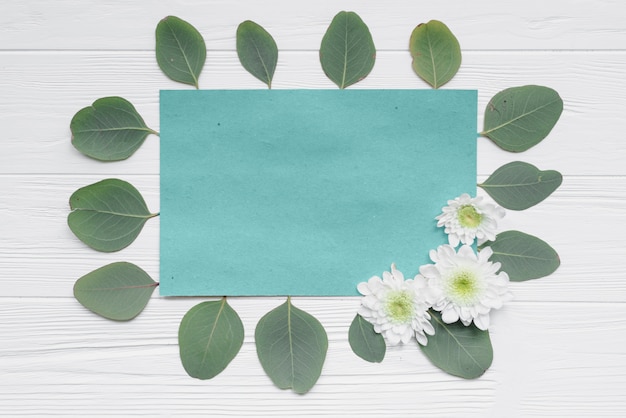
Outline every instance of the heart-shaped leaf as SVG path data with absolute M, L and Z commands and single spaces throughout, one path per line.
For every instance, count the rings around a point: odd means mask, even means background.
M 272 80 L 276 66 L 278 57 L 278 51 L 277 46 L 272 36 L 262 27 L 256 23 L 248 20 L 241 23 L 238 27 L 236 35 L 237 52 L 241 63 L 245 69 L 257 78 L 267 84 L 270 89 Z
M 159 22 L 156 29 L 156 57 L 159 66 L 166 76 L 175 81 L 191 85 L 199 89 L 198 80 L 206 59 L 206 46 L 202 35 L 189 23 L 175 16 L 168 16 Z
M 322 40 L 320 51 L 320 60 L 324 72 L 339 88 L 343 89 L 365 78 L 374 67 L 376 51 L 371 35 L 367 26 L 355 12 L 340 11 L 333 19 Z
M 200 303 L 188 311 L 181 321 L 178 337 L 179 341 L 180 357 L 184 368 L 190 376 L 200 379 L 210 379 L 222 372 L 238 353 L 244 341 L 244 329 L 241 319 L 232 307 L 226 302 L 226 297 L 219 301 L 213 301 Z
M 68 217 L 68 225 L 75 235 L 86 244 L 99 251 L 110 252 L 121 250 L 133 242 L 148 219 L 158 215 L 150 213 L 142 196 L 130 183 L 117 179 L 107 179 L 82 188 L 74 192 L 70 198 L 70 207 L 72 211 Z
M 544 241 L 534 236 L 518 231 L 506 231 L 497 235 L 494 241 L 483 244 L 481 248 L 489 247 L 494 251 L 489 261 L 501 263 L 501 270 L 507 273 L 511 281 L 524 281 L 544 277 L 553 273 L 560 266 L 560 260 L 556 251 L 548 244 Z
M 89 273 L 78 280 L 74 286 L 74 296 L 82 305 L 97 314 L 109 319 L 123 321 L 132 319 L 144 309 L 158 283 L 152 280 L 148 274 L 136 265 L 125 262 L 117 262 L 102 267 Z
M 361 315 L 357 314 L 354 319 L 349 329 L 349 343 L 353 351 L 356 355 L 369 362 L 375 362 L 380 363 L 384 358 L 386 351 L 386 346 L 384 338 L 380 333 L 376 333 L 372 324 L 364 319 Z
M 562 181 L 562 175 L 557 171 L 552 170 L 542 171 L 538 170 L 535 166 L 524 162 L 516 161 L 507 164 L 499 168 L 483 183 L 477 185 L 483 189 L 499 204 L 507 209 L 516 210 L 523 210 L 532 207 L 545 199 L 561 185 Z
M 563 104 L 562 100 L 556 91 L 544 86 L 530 85 L 506 89 L 498 93 L 491 99 L 486 108 L 484 120 L 484 130 L 481 134 L 493 140 L 497 145 L 505 150 L 513 152 L 522 152 L 541 142 L 550 132 L 558 120 L 563 110 Z
M 287 302 L 274 309 L 261 318 L 256 327 L 255 338 L 258 357 L 263 368 L 272 381 L 281 389 L 293 389 L 296 393 L 303 394 L 309 391 L 317 381 L 320 375 L 328 347 L 327 334 L 319 321 L 309 314 L 295 307 L 289 297 Z
M 461 52 L 459 43 L 457 39 L 445 24 L 436 20 L 432 20 L 427 23 L 418 25 L 413 31 L 410 38 L 409 49 L 413 59 L 412 66 L 416 74 L 436 89 L 445 84 L 454 77 L 461 65 Z
M 83 108 L 75 114 L 70 124 L 70 129 L 72 133 L 72 143 L 77 150 L 94 159 L 105 161 L 114 161 L 123 160 L 131 156 L 142 144 L 149 134 L 159 135 L 157 132 L 147 127 L 142 118 L 131 103 L 120 97 L 107 97 L 96 100 L 91 106 Z
M 482 375 L 491 365 L 493 358 L 493 352 L 488 331 L 482 331 L 472 324 L 465 327 L 460 321 L 450 324 L 444 323 L 439 312 L 431 311 L 432 323 L 435 330 L 435 335 L 428 338 L 428 344 L 424 346 L 420 345 L 421 349 L 433 364 L 449 374 L 468 379 L 476 378 Z

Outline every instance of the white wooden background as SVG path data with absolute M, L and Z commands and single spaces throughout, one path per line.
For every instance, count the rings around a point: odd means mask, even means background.
M 626 7 L 622 1 L 577 0 L 473 1 L 261 1 L 191 0 L 175 2 L 113 0 L 88 1 L 0 0 L 0 416 L 319 416 L 372 417 L 397 416 L 469 417 L 626 416 L 626 138 Z M 73 114 L 99 97 L 118 95 L 131 100 L 151 128 L 159 129 L 158 90 L 187 88 L 168 79 L 158 69 L 154 54 L 154 29 L 161 18 L 171 14 L 189 21 L 200 30 L 208 45 L 207 63 L 200 79 L 201 88 L 264 88 L 239 65 L 235 50 L 235 29 L 246 18 L 265 26 L 281 49 L 273 88 L 335 88 L 320 69 L 317 52 L 324 32 L 338 10 L 355 10 L 369 26 L 378 50 L 376 66 L 368 78 L 353 88 L 428 88 L 412 71 L 407 41 L 414 26 L 434 18 L 445 22 L 460 40 L 464 57 L 460 73 L 445 87 L 479 90 L 479 128 L 488 99 L 504 88 L 528 84 L 548 85 L 560 92 L 565 104 L 563 116 L 547 140 L 522 155 L 505 153 L 485 139 L 479 139 L 479 181 L 508 161 L 523 160 L 545 169 L 557 169 L 565 175 L 563 185 L 548 200 L 524 212 L 508 212 L 501 228 L 522 230 L 547 240 L 561 255 L 562 267 L 549 278 L 512 285 L 516 300 L 492 316 L 493 366 L 480 380 L 466 381 L 440 372 L 412 345 L 390 349 L 383 364 L 367 364 L 351 353 L 346 331 L 359 303 L 358 298 L 295 298 L 293 303 L 318 317 L 329 333 L 329 350 L 321 379 L 309 394 L 301 396 L 274 388 L 257 361 L 253 339 L 257 319 L 283 301 L 275 298 L 231 298 L 245 323 L 246 337 L 241 352 L 223 373 L 209 382 L 188 378 L 178 359 L 177 331 L 180 318 L 201 298 L 160 298 L 157 291 L 144 312 L 132 322 L 118 323 L 102 319 L 83 308 L 72 296 L 72 285 L 81 276 L 111 261 L 136 262 L 158 281 L 159 219 L 150 220 L 136 242 L 120 253 L 96 253 L 75 238 L 66 225 L 69 195 L 78 188 L 111 176 L 126 179 L 140 189 L 153 211 L 159 207 L 159 138 L 152 136 L 130 160 L 105 165 L 84 157 L 71 146 L 69 124 Z

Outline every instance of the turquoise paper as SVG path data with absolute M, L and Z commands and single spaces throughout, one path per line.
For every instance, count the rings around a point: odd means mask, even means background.
M 435 219 L 447 201 L 465 192 L 476 194 L 477 91 L 437 90 L 240 90 L 186 91 L 160 91 L 161 121 L 160 294 L 168 296 L 267 296 L 272 295 L 357 296 L 356 284 L 389 269 L 392 263 L 410 279 L 418 272 L 420 265 L 429 262 L 428 251 L 448 241 Z

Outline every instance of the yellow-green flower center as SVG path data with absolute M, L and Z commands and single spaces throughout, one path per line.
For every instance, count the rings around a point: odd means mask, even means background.
M 457 217 L 459 222 L 462 227 L 467 228 L 477 228 L 480 224 L 482 220 L 483 216 L 479 213 L 478 213 L 473 205 L 464 205 L 459 208 L 457 213 Z
M 459 270 L 453 274 L 450 278 L 447 285 L 447 292 L 449 297 L 456 303 L 460 305 L 470 305 L 474 303 L 481 290 L 481 285 L 474 272 L 465 270 Z
M 385 311 L 392 321 L 398 323 L 406 323 L 411 319 L 414 313 L 413 297 L 408 291 L 396 291 L 389 294 L 385 302 Z

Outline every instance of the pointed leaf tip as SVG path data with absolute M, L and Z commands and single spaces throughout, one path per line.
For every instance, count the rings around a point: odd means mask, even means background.
M 364 319 L 361 315 L 357 314 L 349 328 L 349 343 L 354 353 L 366 361 L 380 363 L 384 358 L 386 351 L 386 344 L 384 338 L 381 334 L 375 332 L 373 325 Z
M 459 321 L 448 325 L 443 321 L 439 312 L 430 310 L 431 320 L 436 334 L 428 337 L 428 343 L 425 347 L 420 344 L 420 348 L 433 364 L 449 374 L 468 379 L 478 378 L 490 367 L 493 359 L 493 350 L 490 340 L 488 331 L 482 331 L 472 324 L 465 326 Z
M 497 145 L 506 151 L 515 152 L 523 152 L 541 142 L 551 131 L 557 122 L 563 110 L 563 101 L 555 90 L 544 86 L 529 85 L 518 87 L 508 88 L 498 93 L 490 100 L 485 111 L 483 135 L 489 138 Z
M 140 233 L 146 221 L 157 215 L 150 213 L 143 198 L 137 189 L 129 183 L 118 179 L 106 179 L 75 191 L 70 198 L 70 209 L 72 210 L 68 216 L 68 224 L 73 233 L 83 242 L 96 250 L 106 252 L 112 252 L 120 250 L 131 244 Z
M 145 307 L 158 284 L 144 271 L 136 265 L 125 262 L 118 262 L 104 266 L 85 275 L 76 282 L 73 289 L 75 298 L 84 306 L 95 313 L 109 319 L 121 321 L 130 320 L 139 314 Z
M 493 253 L 489 261 L 501 263 L 501 270 L 507 273 L 511 281 L 517 282 L 541 278 L 552 274 L 560 265 L 560 259 L 556 251 L 546 242 L 534 236 L 518 231 L 506 231 L 497 235 L 494 241 L 485 243 L 481 248 L 490 247 Z
M 262 27 L 253 21 L 248 20 L 243 22 L 238 26 L 236 35 L 237 51 L 239 59 L 243 67 L 254 76 L 265 83 L 270 88 L 277 63 L 278 55 L 278 51 L 277 46 L 272 36 Z
M 167 16 L 158 23 L 155 34 L 156 38 L 156 56 L 158 65 L 166 76 L 175 81 L 199 87 L 198 80 L 206 59 L 206 46 L 202 35 L 189 23 L 175 16 Z
M 179 327 L 179 348 L 181 361 L 187 373 L 192 377 L 200 379 L 210 379 L 220 374 L 237 355 L 244 341 L 244 326 L 238 314 L 224 299 L 217 301 L 203 302 L 191 308 L 183 318 Z
M 316 318 L 292 305 L 289 298 L 285 303 L 266 314 L 258 323 L 255 332 L 257 354 L 263 368 L 272 381 L 281 389 L 293 389 L 295 393 L 303 394 L 307 392 L 315 385 L 321 373 L 328 347 L 328 340 L 326 332 L 321 324 Z
M 455 76 L 459 69 L 461 64 L 461 52 L 459 43 L 457 39 L 445 24 L 436 20 L 432 20 L 427 23 L 419 24 L 413 31 L 410 38 L 409 47 L 410 52 L 413 59 L 412 66 L 415 73 L 429 84 L 436 89 L 447 83 Z
M 558 171 L 550 170 L 542 171 L 530 164 L 519 161 L 515 161 L 498 168 L 484 183 L 477 185 L 483 189 L 500 205 L 505 208 L 513 210 L 525 210 L 541 202 L 554 192 L 562 184 L 562 175 Z
M 341 11 L 334 17 L 323 38 L 320 49 L 320 61 L 324 72 L 339 88 L 343 89 L 365 78 L 371 71 L 375 62 L 376 50 L 368 27 L 355 12 Z
M 131 103 L 120 97 L 105 97 L 97 100 L 90 106 L 84 108 L 77 112 L 72 119 L 70 125 L 73 146 L 82 153 L 94 159 L 105 161 L 117 161 L 127 159 L 141 146 L 148 135 L 157 133 L 149 128 Z

